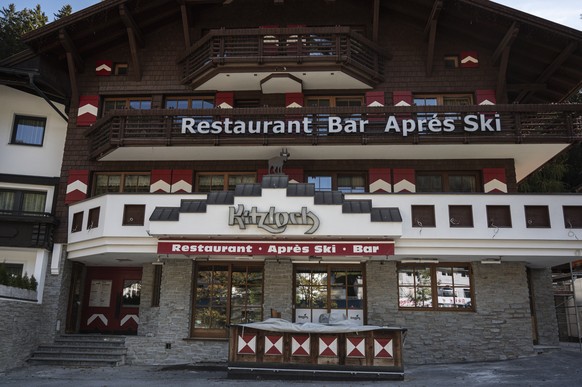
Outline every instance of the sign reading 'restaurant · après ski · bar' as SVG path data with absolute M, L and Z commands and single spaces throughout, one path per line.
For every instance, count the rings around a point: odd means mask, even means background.
M 227 117 L 217 120 L 212 120 L 207 117 L 200 119 L 193 117 L 182 117 L 181 134 L 207 135 L 218 135 L 222 134 L 235 135 L 272 134 L 310 134 L 324 132 L 328 134 L 335 134 L 366 133 L 370 120 L 350 119 L 334 116 L 327 116 L 318 120 L 315 126 L 311 118 L 276 120 L 233 120 Z M 405 137 L 416 132 L 421 133 L 444 133 L 457 131 L 472 132 L 501 132 L 501 119 L 499 114 L 490 114 L 471 114 L 460 117 L 439 117 L 437 113 L 429 117 L 415 118 L 404 118 L 393 115 L 387 117 L 383 132 L 387 134 L 399 134 Z M 374 131 L 378 130 L 377 122 L 374 122 Z

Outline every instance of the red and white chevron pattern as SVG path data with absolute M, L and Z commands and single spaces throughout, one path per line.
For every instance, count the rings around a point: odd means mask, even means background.
M 266 335 L 265 338 L 265 355 L 282 355 L 283 349 L 283 335 Z
M 95 70 L 97 76 L 108 76 L 112 74 L 113 61 L 109 60 L 97 60 L 96 62 L 96 66 Z
M 374 338 L 374 358 L 393 358 L 393 344 L 391 338 Z
M 296 335 L 292 337 L 292 344 L 291 348 L 292 352 L 292 356 L 310 356 L 310 336 L 306 335 Z
M 357 358 L 365 358 L 365 339 L 362 337 L 346 337 L 346 357 Z
M 338 350 L 338 338 L 334 336 L 321 336 L 319 339 L 319 356 L 329 356 L 333 357 L 337 356 Z
M 95 95 L 86 95 L 80 97 L 79 102 L 79 106 L 77 114 L 77 126 L 89 126 L 93 124 L 97 119 L 99 100 L 99 96 Z
M 251 355 L 256 354 L 256 334 L 243 334 L 238 336 L 238 354 L 249 354 Z
M 465 52 L 461 52 L 461 60 L 460 67 L 463 68 L 474 68 L 479 67 L 479 59 L 478 52 L 474 51 L 463 51 Z
M 87 197 L 89 176 L 89 170 L 70 170 L 69 173 L 66 190 L 65 203 L 70 204 L 84 199 Z

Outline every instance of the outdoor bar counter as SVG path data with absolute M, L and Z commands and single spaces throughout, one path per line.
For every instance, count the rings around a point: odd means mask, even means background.
M 228 377 L 255 377 L 260 376 L 268 378 L 287 377 L 305 377 L 327 379 L 377 379 L 402 380 L 404 376 L 402 350 L 406 329 L 397 327 L 385 327 L 365 325 L 355 325 L 347 321 L 330 324 L 317 324 L 313 323 L 295 324 L 282 319 L 272 318 L 262 322 L 234 325 L 230 327 L 230 338 L 228 372 Z

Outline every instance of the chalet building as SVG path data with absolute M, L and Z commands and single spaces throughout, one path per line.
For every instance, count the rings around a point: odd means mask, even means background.
M 582 249 L 582 201 L 579 194 L 519 195 L 516 184 L 582 138 L 582 106 L 563 102 L 582 87 L 582 33 L 486 0 L 339 0 L 167 1 L 107 0 L 23 36 L 32 54 L 52 59 L 68 76 L 70 109 L 56 211 L 59 222 L 46 282 L 51 284 L 51 299 L 46 298 L 45 343 L 64 333 L 105 333 L 125 335 L 128 363 L 161 364 L 224 361 L 233 353 L 300 363 L 377 364 L 401 351 L 405 364 L 506 359 L 531 354 L 535 344 L 557 345 L 558 333 L 550 267 L 579 259 Z M 355 324 L 406 328 L 405 343 L 375 339 L 364 343 L 343 335 L 334 343 L 286 336 L 283 344 L 253 334 L 241 334 L 237 345 L 228 331 L 231 326 L 278 317 L 295 323 L 320 322 L 339 317 Z

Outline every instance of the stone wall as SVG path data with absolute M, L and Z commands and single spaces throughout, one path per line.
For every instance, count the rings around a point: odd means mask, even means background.
M 529 298 L 525 265 L 520 263 L 506 263 L 499 265 L 489 265 L 473 264 L 475 295 L 475 312 L 447 311 L 411 311 L 398 310 L 398 299 L 396 267 L 395 262 L 370 262 L 367 266 L 368 323 L 372 325 L 400 326 L 408 329 L 404 350 L 405 364 L 420 364 L 471 361 L 502 360 L 531 354 L 533 350 Z
M 530 285 L 533 295 L 534 306 L 536 317 L 536 324 L 538 336 L 538 344 L 542 345 L 559 346 L 559 338 L 557 316 L 555 303 L 552 286 L 552 278 L 550 269 L 530 269 Z
M 41 314 L 41 305 L 34 302 L 15 301 L 0 299 L 0 336 L 1 340 L 0 351 L 0 371 L 20 366 L 24 363 L 34 349 L 38 346 L 40 337 L 38 327 L 42 326 L 44 321 Z
M 151 307 L 151 301 L 153 292 L 153 265 L 145 265 L 143 269 L 142 286 L 142 295 L 140 307 L 140 321 L 138 336 L 128 336 L 125 343 L 128 348 L 127 362 L 131 364 L 183 364 L 203 362 L 225 362 L 228 355 L 228 344 L 226 340 L 189 340 L 192 293 L 193 261 L 189 260 L 167 259 L 162 270 L 162 281 L 159 307 Z
M 293 293 L 293 265 L 290 260 L 285 258 L 277 260 L 265 260 L 264 277 L 264 318 L 271 318 L 271 308 L 281 313 L 281 318 L 292 321 L 293 317 L 293 312 L 291 308 L 293 301 L 292 295 Z

